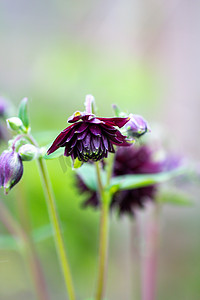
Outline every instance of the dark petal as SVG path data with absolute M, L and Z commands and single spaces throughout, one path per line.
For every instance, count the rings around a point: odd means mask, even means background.
M 87 133 L 87 136 L 82 140 L 83 146 L 84 148 L 88 149 L 92 148 L 90 146 L 91 138 L 91 134 L 89 133 Z
M 93 144 L 96 149 L 99 149 L 101 140 L 100 137 L 93 136 L 92 139 Z
M 90 120 L 89 121 L 93 119 L 94 118 L 96 117 L 92 114 L 89 114 L 84 112 L 80 112 L 78 111 L 76 112 L 72 115 L 72 116 L 68 118 L 68 123 L 74 123 L 80 120 L 86 121 Z
M 78 134 L 77 135 L 77 139 L 79 140 L 83 140 L 86 136 L 88 132 L 87 130 L 86 130 Z
M 99 120 L 103 122 L 104 122 L 104 124 L 111 126 L 116 126 L 120 128 L 124 126 L 130 119 L 129 117 L 125 118 L 120 118 L 117 117 L 113 118 L 96 118 Z
M 66 136 L 66 139 L 62 141 L 67 142 L 68 142 L 74 137 L 76 129 L 77 129 L 77 124 L 73 124 L 73 126 Z M 61 143 L 58 144 L 61 146 Z
M 69 156 L 71 151 L 72 151 L 71 147 L 68 146 L 70 145 L 66 144 L 65 147 L 64 156 Z
M 93 125 L 93 124 L 89 126 L 89 128 L 92 134 L 96 135 L 97 136 L 101 136 L 101 131 L 100 126 L 96 125 Z
M 119 131 L 116 131 L 116 137 L 114 137 L 110 136 L 110 140 L 112 140 L 112 141 L 115 145 L 124 146 L 128 146 L 132 145 L 127 141 L 126 142 L 126 137 L 122 135 Z
M 96 149 L 94 145 L 93 138 L 91 137 L 90 145 L 92 153 L 95 153 L 96 151 Z
M 97 118 L 93 118 L 89 120 L 89 123 L 92 124 L 102 124 L 104 123 Z
M 106 149 L 108 150 L 108 140 L 106 136 L 104 135 L 102 135 L 103 144 Z
M 105 132 L 114 133 L 118 130 L 116 128 L 112 126 L 108 126 L 108 125 L 102 123 L 100 126 L 102 127 L 100 128 L 104 128 L 103 129 L 107 131 Z
M 76 151 L 74 151 L 71 153 L 71 157 L 73 161 L 75 160 L 77 156 Z
M 88 126 L 88 123 L 84 122 L 80 122 L 79 124 L 80 124 L 78 128 L 76 128 L 75 133 L 80 133 L 86 130 Z
M 76 145 L 77 141 L 77 139 L 75 135 L 74 138 L 73 137 L 69 143 L 69 147 L 72 148 Z
M 108 151 L 112 153 L 116 153 L 115 152 L 113 145 L 108 138 Z
M 83 145 L 82 141 L 77 141 L 77 148 L 80 153 L 82 153 L 83 149 Z
M 57 150 L 60 146 L 60 144 L 62 144 L 66 142 L 66 138 L 68 133 L 72 130 L 75 125 L 73 124 L 72 124 L 61 132 L 54 141 L 50 148 L 48 149 L 47 154 L 50 154 Z

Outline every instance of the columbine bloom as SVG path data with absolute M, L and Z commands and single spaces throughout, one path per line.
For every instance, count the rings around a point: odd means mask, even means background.
M 125 148 L 122 147 L 118 148 L 117 152 L 116 152 L 114 164 L 113 177 L 117 176 L 139 174 L 149 174 L 158 173 L 166 170 L 166 160 L 155 162 L 153 158 L 153 151 L 147 146 L 137 146 L 133 145 Z M 157 185 L 153 185 L 129 190 L 121 191 L 115 193 L 112 199 L 111 204 L 112 209 L 116 208 L 119 214 L 125 214 L 134 215 L 134 210 L 137 208 L 143 208 L 146 201 L 150 199 L 150 200 L 154 201 L 156 195 L 157 189 Z M 79 188 L 82 192 L 87 191 L 89 197 L 83 204 L 84 207 L 88 206 L 99 207 L 100 204 L 98 196 L 96 192 L 89 190 L 79 176 L 77 183 Z
M 50 154 L 57 150 L 60 147 L 65 147 L 64 156 L 71 156 L 74 161 L 77 157 L 79 161 L 87 162 L 88 160 L 97 161 L 108 156 L 108 152 L 114 153 L 115 151 L 113 145 L 122 146 L 130 146 L 130 143 L 126 140 L 126 136 L 122 135 L 116 127 L 120 128 L 124 126 L 129 120 L 129 118 L 104 118 L 96 117 L 94 114 L 86 112 L 81 112 L 77 111 L 68 119 L 68 123 L 74 123 L 68 127 L 61 132 L 55 140 L 52 145 L 48 150 L 47 153 Z
M 12 187 L 18 183 L 22 176 L 23 172 L 23 166 L 22 161 L 19 155 L 19 154 L 14 151 L 5 151 L 1 154 L 0 159 L 0 187 L 4 187 L 4 192 L 7 194 Z
M 146 133 L 146 132 L 151 131 L 149 126 L 147 122 L 142 116 L 138 115 L 130 114 L 129 117 L 130 119 L 125 126 L 126 130 L 127 128 L 128 134 L 132 137 L 136 137 L 136 138 L 140 137 Z

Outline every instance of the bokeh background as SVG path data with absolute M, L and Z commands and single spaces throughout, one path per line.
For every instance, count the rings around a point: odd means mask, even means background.
M 49 143 L 61 129 L 65 128 L 68 116 L 76 110 L 83 110 L 84 96 L 89 93 L 95 96 L 99 112 L 102 116 L 112 116 L 112 103 L 117 103 L 123 110 L 143 115 L 149 122 L 153 130 L 152 135 L 158 139 L 171 151 L 187 158 L 197 166 L 200 149 L 199 131 L 200 91 L 199 79 L 200 75 L 200 2 L 185 0 L 114 0 L 91 1 L 37 0 L 0 0 L 0 94 L 10 100 L 16 108 L 23 96 L 28 96 L 32 131 L 42 146 Z M 200 220 L 199 189 L 197 185 L 187 186 L 187 192 L 195 204 L 191 207 L 171 207 L 167 205 L 163 208 L 162 219 L 157 300 L 200 300 L 200 239 L 199 234 Z M 98 248 L 98 235 L 99 213 L 90 209 L 82 210 L 80 206 L 85 196 L 78 194 L 70 168 L 63 170 L 60 160 L 48 161 L 48 166 L 56 197 L 68 254 L 80 300 L 92 295 L 94 289 L 96 269 L 96 256 Z M 43 266 L 52 299 L 65 299 L 65 287 L 53 244 L 45 202 L 35 162 L 25 164 L 25 172 L 22 180 L 8 196 L 4 196 L 2 191 L 0 196 L 18 220 L 26 216 L 37 239 L 36 247 Z M 127 218 L 118 219 L 114 214 L 111 220 L 110 260 L 108 274 L 107 298 L 116 300 L 139 299 L 139 279 L 133 279 L 130 263 L 133 258 L 130 250 L 131 232 L 131 221 Z M 5 228 L 0 226 L 0 300 L 20 300 L 35 299 L 30 278 L 23 256 L 6 234 Z M 135 267 L 136 275 L 139 269 L 136 263 Z M 135 298 L 130 294 L 134 288 Z M 1 145 L 2 150 L 7 146 Z

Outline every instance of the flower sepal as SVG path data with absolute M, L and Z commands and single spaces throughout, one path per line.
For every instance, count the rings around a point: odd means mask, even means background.
M 7 127 L 11 130 L 16 132 L 17 133 L 27 132 L 26 131 L 26 130 L 21 119 L 17 117 L 10 117 L 12 118 L 8 118 L 6 121 L 7 123 Z
M 73 162 L 72 160 L 72 169 L 76 169 L 80 168 L 83 164 L 82 160 L 81 162 L 77 157 Z

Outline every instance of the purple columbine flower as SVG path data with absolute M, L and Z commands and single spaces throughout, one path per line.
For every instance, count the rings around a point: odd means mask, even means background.
M 129 136 L 133 137 L 138 138 L 145 134 L 146 132 L 151 131 L 149 126 L 147 122 L 142 116 L 138 115 L 131 114 L 129 115 L 130 119 L 126 124 L 125 127 L 127 129 Z
M 87 162 L 88 160 L 97 161 L 107 157 L 108 152 L 114 153 L 115 151 L 113 145 L 122 146 L 130 146 L 130 143 L 127 141 L 126 136 L 122 135 L 116 127 L 120 128 L 124 126 L 129 120 L 129 118 L 103 118 L 97 117 L 93 114 L 89 112 L 81 112 L 77 111 L 68 119 L 68 123 L 74 123 L 68 127 L 61 132 L 55 140 L 50 148 L 48 149 L 47 154 L 50 154 L 57 150 L 60 147 L 65 147 L 64 156 L 71 156 L 74 161 L 77 157 L 79 161 Z
M 7 194 L 12 187 L 18 183 L 22 176 L 23 172 L 23 166 L 22 161 L 18 153 L 12 150 L 13 151 L 5 151 L 1 154 L 0 159 L 0 187 L 3 187 L 4 189 L 5 194 Z
M 114 164 L 113 177 L 117 176 L 139 174 L 149 174 L 158 173 L 166 170 L 166 158 L 161 161 L 154 161 L 153 157 L 154 153 L 151 148 L 145 145 L 139 146 L 132 145 L 132 146 L 126 148 L 122 147 L 118 148 L 117 152 L 116 152 Z M 149 199 L 154 201 L 156 196 L 157 190 L 157 185 L 153 185 L 129 190 L 121 191 L 115 193 L 112 199 L 111 204 L 111 208 L 117 210 L 120 215 L 125 214 L 134 215 L 134 210 L 137 208 L 143 208 L 145 204 Z M 77 182 L 78 188 L 83 192 L 88 192 L 88 199 L 83 203 L 83 207 L 91 206 L 97 208 L 98 208 L 100 204 L 98 196 L 96 192 L 88 189 L 88 188 L 81 179 L 82 178 L 78 177 Z

